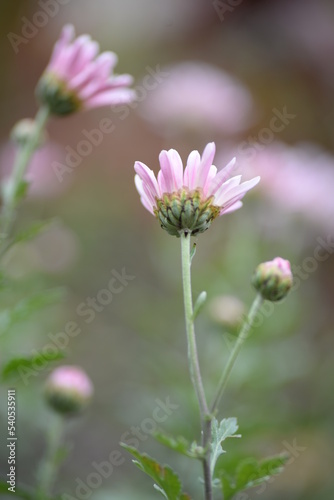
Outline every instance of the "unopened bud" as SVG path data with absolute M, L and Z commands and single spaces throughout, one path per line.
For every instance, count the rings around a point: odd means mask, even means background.
M 261 294 L 263 298 L 272 301 L 278 301 L 285 297 L 291 288 L 293 283 L 293 278 L 289 261 L 283 259 L 279 257 L 277 257 L 271 261 L 265 262 L 257 266 L 252 279 L 252 283 L 256 290 Z
M 62 366 L 55 369 L 51 374 L 47 380 L 45 390 L 46 399 L 49 404 L 55 411 L 64 415 L 73 415 L 82 411 L 88 405 L 93 393 L 93 386 L 91 380 L 81 368 L 74 366 Z
M 24 146 L 28 141 L 29 143 L 34 135 L 35 137 L 37 125 L 34 119 L 27 118 L 21 120 L 15 124 L 11 132 L 11 138 L 14 142 L 20 146 Z M 47 137 L 45 132 L 39 137 L 38 147 L 43 145 L 46 141 Z
M 217 323 L 224 327 L 231 328 L 238 328 L 243 321 L 243 317 L 245 313 L 245 308 L 243 302 L 238 298 L 234 296 L 228 295 L 221 295 L 216 297 L 210 302 L 209 309 L 209 313 L 212 319 Z

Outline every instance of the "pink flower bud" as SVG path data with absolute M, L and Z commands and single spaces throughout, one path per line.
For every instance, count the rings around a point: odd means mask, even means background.
M 293 278 L 290 266 L 290 262 L 279 257 L 277 257 L 271 261 L 270 261 L 259 264 L 255 270 L 252 280 L 252 283 L 256 290 L 261 294 L 263 298 L 272 301 L 278 301 L 285 297 L 291 288 L 293 283 Z
M 84 371 L 80 367 L 74 366 L 60 366 L 51 373 L 46 383 L 45 392 L 46 400 L 53 409 L 58 412 L 66 415 L 78 413 L 84 409 L 92 397 L 93 391 L 93 385 L 90 379 Z

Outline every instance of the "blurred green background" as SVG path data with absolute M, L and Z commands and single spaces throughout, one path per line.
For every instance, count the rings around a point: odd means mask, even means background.
M 97 128 L 101 119 L 110 118 L 116 127 L 65 179 L 57 196 L 29 197 L 21 208 L 16 227 L 26 228 L 35 219 L 57 218 L 52 228 L 34 241 L 12 251 L 6 261 L 7 272 L 16 285 L 14 292 L 1 291 L 4 306 L 35 291 L 60 286 L 66 288 L 63 301 L 18 323 L 3 335 L 1 361 L 42 349 L 70 320 L 78 323 L 82 333 L 68 342 L 65 363 L 81 365 L 93 380 L 96 396 L 86 415 L 68 425 L 66 437 L 73 448 L 59 475 L 55 492 L 75 495 L 78 478 L 85 482 L 94 469 L 93 463 L 105 461 L 127 431 L 133 436 L 133 427 L 141 428 L 140 448 L 180 472 L 185 489 L 196 499 L 201 497 L 197 465 L 163 448 L 146 434 L 159 399 L 179 406 L 161 426 L 169 432 L 199 439 L 199 424 L 196 403 L 188 375 L 181 286 L 179 241 L 161 230 L 156 220 L 142 207 L 133 183 L 133 162 L 140 159 L 157 172 L 160 149 L 176 148 L 184 160 L 193 148 L 202 151 L 206 143 L 215 140 L 219 156 L 238 149 L 238 145 L 267 128 L 274 110 L 286 107 L 296 118 L 273 138 L 291 146 L 304 142 L 312 143 L 329 155 L 329 169 L 334 169 L 333 96 L 334 4 L 329 0 L 212 2 L 207 0 L 97 0 L 90 2 L 71 0 L 59 6 L 59 11 L 14 51 L 8 33 L 22 34 L 23 24 L 41 10 L 40 3 L 28 0 L 2 1 L 0 9 L 1 101 L 0 129 L 2 149 L 6 148 L 9 132 L 18 119 L 35 115 L 34 89 L 64 23 L 74 23 L 78 34 L 88 33 L 101 44 L 101 50 L 113 50 L 120 56 L 116 71 L 134 75 L 137 89 L 149 69 L 186 61 L 201 61 L 222 69 L 240 81 L 254 98 L 253 120 L 231 136 L 215 127 L 210 130 L 200 123 L 171 135 L 146 121 L 140 111 L 150 97 L 150 89 L 139 104 L 129 108 L 126 119 L 107 107 L 61 119 L 52 119 L 48 127 L 50 137 L 57 143 L 61 162 L 66 157 L 66 147 L 75 148 L 83 137 L 82 131 Z M 216 221 L 209 231 L 199 237 L 193 267 L 193 295 L 205 289 L 210 300 L 196 324 L 202 371 L 208 394 L 212 395 L 236 330 L 218 323 L 210 312 L 210 301 L 220 294 L 238 297 L 248 308 L 255 295 L 249 284 L 254 267 L 260 262 L 279 255 L 304 268 L 300 284 L 283 303 L 267 307 L 264 319 L 245 347 L 232 374 L 220 416 L 237 416 L 243 440 L 230 440 L 224 460 L 238 456 L 263 457 L 280 452 L 297 442 L 298 449 L 283 474 L 270 483 L 262 494 L 257 487 L 242 498 L 329 500 L 334 496 L 333 467 L 334 454 L 333 259 L 330 250 L 323 261 L 309 264 L 321 237 L 328 242 L 334 233 L 330 211 L 316 221 L 303 211 L 285 209 L 283 191 L 281 205 L 272 201 L 263 190 L 256 189 L 245 198 L 245 208 Z M 54 365 L 49 365 L 24 383 L 19 380 L 3 385 L 1 392 L 1 434 L 0 471 L 3 479 L 7 471 L 5 439 L 6 388 L 15 385 L 18 403 L 18 482 L 34 485 L 36 468 L 45 448 L 45 432 L 52 418 L 41 397 L 44 380 Z M 85 496 L 94 500 L 158 498 L 151 481 L 135 468 L 126 452 L 121 451 L 126 461 Z M 78 306 L 107 286 L 112 270 L 123 270 L 135 278 L 89 323 L 76 312 Z M 52 184 L 60 186 L 48 160 L 44 162 Z M 334 184 L 319 194 L 319 200 L 329 200 Z M 304 180 L 302 171 L 298 182 L 302 188 Z M 8 167 L 3 156 L 1 170 Z

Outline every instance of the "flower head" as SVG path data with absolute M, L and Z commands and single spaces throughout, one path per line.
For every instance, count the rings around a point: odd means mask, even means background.
M 152 170 L 142 163 L 137 161 L 134 168 L 136 172 L 135 181 L 142 202 L 146 209 L 158 218 L 162 228 L 172 235 L 179 237 L 182 232 L 194 235 L 205 231 L 217 216 L 236 210 L 242 206 L 241 200 L 247 191 L 256 185 L 260 181 L 259 176 L 240 185 L 241 175 L 229 178 L 235 163 L 235 158 L 223 169 L 219 171 L 212 163 L 215 153 L 215 143 L 209 143 L 205 148 L 201 157 L 198 151 L 192 151 L 188 158 L 186 167 L 184 171 L 182 161 L 177 151 L 172 149 L 168 151 L 163 150 L 160 154 L 159 159 L 161 168 L 156 179 Z
M 59 413 L 66 414 L 72 414 L 79 413 L 87 404 L 91 398 L 93 393 L 93 386 L 91 381 L 85 372 L 81 368 L 74 366 L 60 366 L 53 371 L 46 382 L 45 393 L 47 401 L 53 409 Z
M 258 265 L 255 271 L 252 279 L 252 283 L 256 290 L 261 294 L 263 298 L 272 301 L 278 301 L 285 297 L 292 287 L 293 282 L 293 278 L 289 261 L 276 256 L 272 261 L 265 262 Z
M 160 131 L 163 135 L 172 136 L 184 131 L 208 131 L 222 133 L 229 136 L 237 133 L 245 129 L 255 120 L 255 108 L 252 97 L 246 87 L 234 77 L 217 67 L 202 62 L 192 61 L 186 61 L 171 66 L 163 67 L 161 72 L 165 77 L 164 81 L 157 88 L 150 92 L 146 99 L 141 103 L 139 109 L 143 117 L 155 126 L 155 131 Z
M 51 113 L 59 115 L 65 115 L 81 109 L 88 109 L 108 105 L 117 105 L 131 102 L 135 97 L 134 91 L 128 88 L 132 81 L 132 77 L 126 74 L 113 76 L 112 71 L 117 62 L 117 56 L 112 52 L 104 52 L 98 55 L 99 49 L 98 43 L 92 40 L 89 35 L 82 35 L 75 39 L 75 33 L 73 25 L 66 25 L 63 29 L 60 37 L 55 45 L 51 59 L 37 87 L 37 94 L 40 100 L 49 106 Z

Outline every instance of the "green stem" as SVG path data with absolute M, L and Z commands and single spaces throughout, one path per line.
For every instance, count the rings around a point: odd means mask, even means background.
M 62 439 L 64 423 L 62 417 L 57 416 L 57 418 L 49 429 L 49 432 L 47 438 L 47 449 L 46 454 L 40 466 L 39 475 L 39 484 L 37 490 L 37 500 L 46 500 L 50 498 L 52 489 L 57 475 L 59 466 L 60 466 L 59 453 L 62 443 Z
M 190 248 L 191 234 L 183 232 L 181 235 L 182 271 L 185 316 L 188 350 L 188 359 L 191 379 L 195 390 L 199 406 L 201 420 L 202 434 L 202 447 L 206 450 L 206 454 L 203 460 L 203 464 L 205 491 L 205 500 L 212 500 L 212 485 L 210 469 L 210 452 L 209 445 L 211 438 L 211 420 L 203 386 L 200 370 L 196 342 L 194 325 L 193 308 L 191 281 L 191 265 Z
M 26 169 L 33 154 L 39 144 L 40 138 L 50 114 L 48 107 L 41 107 L 38 111 L 35 120 L 35 129 L 29 140 L 20 148 L 17 154 L 10 179 L 5 187 L 3 194 L 3 200 L 4 204 L 3 211 L 3 216 L 1 232 L 1 240 L 6 239 L 10 230 L 15 217 L 15 211 L 17 204 L 17 196 L 18 190 L 24 176 Z
M 248 337 L 251 331 L 252 326 L 257 313 L 263 302 L 262 295 L 258 294 L 255 299 L 251 307 L 247 317 L 243 325 L 238 336 L 235 344 L 231 352 L 220 379 L 216 396 L 211 407 L 211 413 L 214 414 L 217 409 L 227 383 L 234 364 L 237 357 L 241 349 L 243 344 Z

